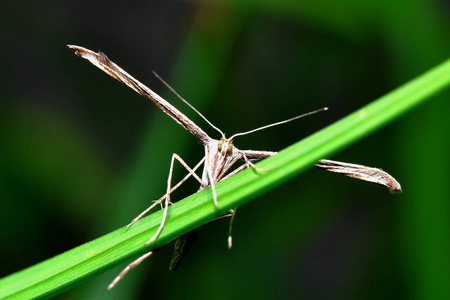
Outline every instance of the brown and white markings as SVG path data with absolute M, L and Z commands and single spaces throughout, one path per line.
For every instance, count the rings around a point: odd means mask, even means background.
M 355 164 L 341 162 L 323 159 L 319 163 L 315 165 L 315 166 L 326 170 L 344 175 L 350 177 L 378 184 L 385 187 L 392 193 L 398 193 L 402 191 L 399 183 L 390 175 L 388 173 L 376 168 Z
M 199 191 L 211 186 L 215 207 L 219 206 L 214 184 L 246 168 L 250 167 L 257 171 L 263 171 L 254 166 L 253 162 L 259 161 L 276 154 L 278 152 L 265 151 L 241 150 L 235 147 L 232 142 L 235 137 L 247 134 L 270 127 L 277 126 L 326 109 L 321 109 L 286 120 L 265 126 L 246 132 L 235 134 L 229 138 L 225 137 L 224 133 L 210 122 L 200 113 L 186 101 L 177 94 L 180 98 L 195 111 L 211 126 L 221 134 L 221 140 L 212 139 L 203 130 L 171 104 L 134 78 L 121 68 L 110 60 L 101 52 L 97 53 L 78 46 L 69 45 L 67 46 L 79 56 L 87 60 L 111 76 L 129 87 L 158 106 L 163 111 L 192 134 L 204 145 L 205 157 L 192 169 L 176 154 L 172 155 L 167 184 L 166 194 L 135 218 L 128 226 L 137 221 L 158 204 L 164 202 L 164 209 L 161 223 L 156 233 L 144 244 L 148 245 L 157 239 L 164 227 L 167 217 L 167 213 L 170 202 L 170 194 L 182 184 L 188 177 L 193 176 L 200 184 Z M 359 179 L 380 184 L 392 192 L 400 192 L 401 188 L 398 182 L 387 173 L 379 169 L 359 165 L 344 163 L 328 160 L 322 160 L 315 166 L 326 170 Z M 189 172 L 179 183 L 172 187 L 171 180 L 175 160 L 179 161 Z M 146 253 L 128 265 L 114 280 L 107 288 L 111 289 L 131 269 L 153 253 L 153 251 Z M 229 173 L 230 168 L 239 160 L 245 163 Z M 203 170 L 201 179 L 195 172 L 203 163 Z M 230 216 L 234 216 L 234 211 L 230 210 Z M 229 245 L 231 248 L 231 236 L 229 236 Z

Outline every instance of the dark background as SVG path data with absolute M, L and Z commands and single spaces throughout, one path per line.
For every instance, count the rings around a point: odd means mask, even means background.
M 79 1 L 3 1 L 0 5 L 0 105 L 0 261 L 2 277 L 32 265 L 124 226 L 152 201 L 164 194 L 171 154 L 178 153 L 192 166 L 203 156 L 203 146 L 149 102 L 68 51 L 66 43 L 103 51 L 116 63 L 178 107 L 214 137 L 220 137 L 165 88 L 150 72 L 155 70 L 228 136 L 326 106 L 331 110 L 292 123 L 235 139 L 238 148 L 278 151 L 363 106 L 447 59 L 450 52 L 449 1 L 298 1 L 198 1 Z M 393 196 L 378 186 L 313 169 L 239 209 L 234 226 L 234 249 L 226 250 L 227 222 L 219 222 L 202 230 L 191 252 L 175 275 L 168 271 L 171 245 L 131 272 L 113 291 L 106 292 L 106 286 L 123 267 L 118 267 L 57 297 L 61 299 L 366 299 L 442 299 L 450 293 L 450 214 L 448 174 L 450 140 L 448 132 L 449 90 L 446 91 L 361 141 L 330 158 L 384 168 L 400 181 L 405 193 Z M 192 180 L 173 196 L 179 199 L 196 191 L 199 185 Z M 174 178 L 181 178 L 186 172 L 177 166 Z

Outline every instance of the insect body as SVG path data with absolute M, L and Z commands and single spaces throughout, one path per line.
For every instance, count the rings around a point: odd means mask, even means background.
M 156 105 L 179 124 L 193 135 L 203 144 L 205 151 L 205 157 L 192 169 L 176 154 L 172 155 L 167 185 L 166 194 L 130 222 L 129 226 L 141 218 L 156 205 L 164 202 L 164 210 L 161 223 L 157 231 L 146 243 L 146 246 L 157 239 L 163 229 L 166 222 L 171 193 L 176 189 L 190 176 L 194 177 L 200 184 L 199 191 L 211 186 L 215 207 L 219 208 L 215 186 L 220 181 L 235 174 L 244 169 L 250 167 L 257 171 L 263 172 L 268 171 L 259 169 L 252 163 L 274 155 L 278 152 L 267 151 L 241 150 L 234 146 L 232 142 L 235 137 L 247 134 L 270 127 L 277 126 L 326 109 L 321 109 L 286 120 L 234 135 L 229 138 L 225 137 L 224 133 L 210 122 L 199 112 L 180 96 L 160 78 L 177 96 L 195 111 L 211 126 L 221 134 L 221 140 L 212 139 L 203 130 L 171 104 L 130 75 L 100 52 L 96 53 L 82 47 L 70 45 L 67 46 L 79 56 L 87 60 L 114 78 L 123 83 Z M 343 163 L 329 160 L 322 160 L 315 166 L 326 170 L 359 179 L 380 184 L 392 192 L 400 192 L 401 188 L 399 183 L 387 173 L 379 169 L 359 165 Z M 171 179 L 175 160 L 181 163 L 190 172 L 181 181 L 172 187 Z M 129 264 L 116 278 L 109 286 L 108 289 L 112 288 L 129 270 L 151 255 L 154 251 L 150 251 Z M 180 249 L 184 249 L 185 243 L 190 239 L 189 234 L 179 239 L 176 244 Z M 172 261 L 171 268 L 176 269 L 179 259 L 186 253 L 181 250 L 178 257 Z M 229 173 L 231 168 L 239 159 L 245 163 Z M 203 164 L 204 168 L 201 178 L 194 172 Z M 235 212 L 231 209 L 229 216 L 233 217 Z M 228 242 L 231 247 L 231 235 Z

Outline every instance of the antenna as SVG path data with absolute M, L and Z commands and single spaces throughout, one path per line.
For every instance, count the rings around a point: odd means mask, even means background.
M 213 128 L 219 132 L 222 136 L 224 139 L 225 137 L 225 136 L 223 132 L 218 128 L 214 125 L 204 116 L 192 105 L 186 100 L 179 95 L 169 84 L 165 81 L 154 71 L 152 71 L 155 76 L 167 87 L 180 99 L 186 104 L 193 110 L 202 118 Z
M 248 131 L 240 133 L 235 134 L 229 139 L 231 140 L 236 137 L 252 133 L 258 131 L 268 128 L 276 126 L 290 122 L 306 116 L 308 116 L 319 112 L 328 110 L 328 107 L 323 107 L 325 108 L 318 109 L 301 115 L 285 120 L 274 123 L 267 125 Z

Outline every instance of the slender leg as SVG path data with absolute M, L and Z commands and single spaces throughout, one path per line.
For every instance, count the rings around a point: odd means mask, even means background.
M 268 172 L 269 170 L 262 169 L 257 167 L 248 159 L 244 153 L 243 153 L 242 157 L 244 157 L 245 163 L 228 174 L 225 177 L 221 178 L 220 176 L 220 181 L 224 180 L 249 167 L 253 167 L 251 168 L 258 172 Z M 235 161 L 236 160 L 241 158 L 240 157 L 236 157 Z M 234 161 L 231 163 L 233 164 L 236 162 Z
M 230 174 L 235 174 L 243 169 L 247 168 L 248 167 L 247 164 L 245 164 L 237 168 L 237 169 L 226 175 L 226 176 L 224 179 L 223 177 L 234 164 L 240 159 L 241 159 L 241 155 L 239 154 L 240 155 L 236 155 L 231 162 L 227 164 L 227 165 L 222 171 L 220 175 L 218 176 L 217 181 L 217 182 L 229 177 L 233 175 Z
M 249 160 L 245 154 L 246 153 L 242 153 L 242 155 L 247 165 L 257 172 L 267 172 L 270 170 L 262 169 L 257 167 Z
M 177 154 L 173 154 L 172 156 L 169 173 L 167 184 L 167 191 L 165 196 L 165 200 L 163 216 L 161 223 L 155 234 L 149 241 L 145 243 L 145 245 L 149 245 L 151 243 L 156 240 L 156 239 L 160 234 L 164 227 L 167 216 L 168 208 L 170 202 L 171 184 L 172 177 L 174 164 L 175 160 L 177 160 L 191 173 L 188 175 L 193 175 L 202 185 L 203 183 L 202 181 L 194 172 Z
M 177 160 L 189 171 L 189 174 L 188 174 L 170 190 L 170 194 L 174 191 L 180 186 L 191 176 L 193 176 L 202 184 L 201 180 L 195 172 L 202 164 L 204 162 L 204 158 L 192 169 L 176 154 L 172 154 L 175 155 Z M 165 199 L 167 194 L 166 194 L 157 200 L 150 206 L 135 218 L 127 225 L 127 227 L 131 226 L 134 223 L 140 219 L 145 215 L 158 204 L 159 204 Z
M 183 182 L 190 176 L 192 175 L 200 184 L 203 184 L 203 182 L 200 178 L 195 172 L 201 165 L 204 162 L 205 158 L 204 158 L 192 169 L 188 166 L 180 156 L 174 153 L 173 155 L 189 172 L 189 173 L 183 180 Z M 180 184 L 180 183 L 176 185 L 179 186 Z
M 145 259 L 153 254 L 153 251 L 150 251 L 141 256 L 126 266 L 111 283 L 107 288 L 109 290 L 111 290 L 130 270 L 140 264 Z
M 220 179 L 220 181 L 224 180 L 230 177 L 243 170 L 244 169 L 248 168 L 249 166 L 246 164 L 244 164 L 238 167 L 238 168 L 234 170 L 230 173 L 228 174 L 224 177 Z
M 240 154 L 234 157 L 232 161 L 226 164 L 221 172 L 216 179 L 217 180 L 213 180 L 211 172 L 212 172 L 208 165 L 207 167 L 205 162 L 205 168 L 208 179 L 209 180 L 213 195 L 214 204 L 217 210 L 218 208 L 219 210 L 217 199 L 217 195 L 215 187 L 215 183 L 222 180 L 223 179 L 221 179 L 224 175 L 230 168 L 232 166 L 241 158 Z M 236 170 L 232 172 L 234 174 L 243 169 L 243 165 L 239 167 L 237 172 Z M 225 178 L 229 177 L 228 174 Z M 245 164 L 244 167 L 245 169 Z
M 207 172 L 207 174 L 208 178 L 211 183 L 211 187 L 213 195 L 213 199 L 214 203 L 216 209 L 220 209 L 219 208 L 217 200 L 217 194 L 215 189 L 215 185 L 209 168 L 206 172 Z
M 228 249 L 231 249 L 232 247 L 232 227 L 235 215 L 236 215 L 237 208 L 234 208 L 229 211 L 231 215 L 231 217 L 229 225 L 228 242 Z

